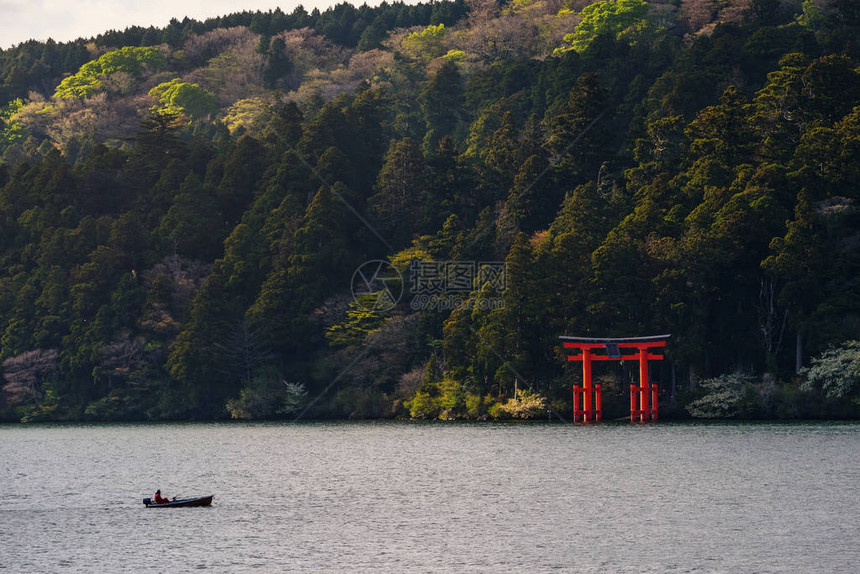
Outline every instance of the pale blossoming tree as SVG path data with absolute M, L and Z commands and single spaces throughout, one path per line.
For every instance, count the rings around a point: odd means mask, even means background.
M 44 397 L 44 384 L 51 374 L 57 371 L 58 352 L 54 349 L 43 350 L 39 349 L 22 353 L 3 361 L 3 377 L 5 381 L 3 388 L 7 403 L 12 406 L 37 403 Z

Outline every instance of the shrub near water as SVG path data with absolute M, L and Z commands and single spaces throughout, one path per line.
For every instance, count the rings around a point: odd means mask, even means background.
M 860 404 L 860 341 L 849 341 L 838 347 L 832 347 L 812 359 L 812 366 L 800 371 L 801 380 L 791 385 L 779 385 L 767 374 L 761 379 L 742 373 L 732 373 L 702 381 L 699 386 L 700 395 L 687 406 L 688 413 L 695 418 L 745 418 L 854 417 Z
M 435 384 L 431 383 L 425 384 L 407 404 L 410 414 L 414 418 L 424 418 L 449 420 L 466 417 L 467 411 L 467 396 L 460 382 L 447 378 Z
M 466 392 L 460 382 L 447 378 L 435 384 L 425 384 L 406 404 L 412 418 L 421 418 L 447 420 L 465 419 L 478 420 L 487 415 L 496 420 L 515 419 L 530 419 L 546 417 L 549 402 L 541 393 L 524 390 L 518 390 L 515 397 L 499 403 L 490 395 L 482 396 L 478 394 Z
M 540 393 L 527 390 L 517 390 L 515 397 L 502 404 L 498 404 L 497 408 L 491 409 L 491 414 L 496 418 L 532 419 L 546 416 L 548 405 L 547 399 Z
M 803 369 L 802 374 L 807 377 L 802 389 L 809 392 L 820 392 L 829 399 L 840 399 L 846 397 L 853 397 L 854 402 L 860 400 L 858 396 L 860 392 L 860 341 L 849 341 L 838 347 L 832 347 L 813 359 L 811 367 Z
M 755 392 L 753 386 L 754 380 L 751 376 L 736 372 L 702 381 L 699 388 L 705 392 L 704 396 L 693 401 L 687 407 L 688 412 L 695 418 L 734 418 L 745 412 L 745 399 Z
M 771 374 L 765 374 L 761 379 L 747 374 L 736 372 L 701 381 L 696 392 L 697 397 L 685 407 L 687 411 L 693 418 L 720 419 L 785 419 L 822 415 L 812 410 L 807 399 L 809 395 L 799 392 L 795 385 L 780 385 Z

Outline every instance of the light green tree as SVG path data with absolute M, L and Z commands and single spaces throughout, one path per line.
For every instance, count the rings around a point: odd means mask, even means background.
M 165 65 L 165 58 L 157 48 L 151 47 L 135 47 L 128 46 L 105 53 L 97 59 L 84 64 L 77 73 L 64 79 L 58 86 L 53 97 L 62 99 L 73 98 L 83 99 L 91 96 L 100 90 L 104 79 L 109 76 L 118 72 L 122 72 L 135 76 L 140 75 L 146 68 L 159 69 Z
M 444 42 L 448 31 L 443 23 L 436 25 L 432 25 L 420 31 L 414 32 L 405 37 L 401 42 L 401 46 L 404 52 L 415 59 L 424 60 L 430 60 L 441 56 L 446 53 Z
M 643 0 L 602 0 L 584 7 L 581 13 L 581 20 L 572 33 L 565 36 L 564 41 L 567 45 L 556 49 L 556 53 L 561 53 L 572 50 L 583 52 L 598 36 L 609 35 L 615 36 L 634 26 L 645 26 L 649 8 L 648 3 Z
M 823 17 L 819 8 L 812 0 L 803 0 L 801 13 L 794 20 L 801 26 L 812 29 L 817 29 L 821 24 Z
M 218 109 L 216 97 L 198 85 L 185 82 L 178 78 L 158 85 L 149 91 L 149 95 L 154 97 L 158 100 L 160 105 L 157 109 L 161 113 L 186 115 L 196 117 L 203 117 L 214 113 Z
M 0 108 L 0 153 L 2 153 L 6 148 L 24 140 L 26 133 L 24 129 L 19 122 L 12 118 L 24 105 L 22 98 L 17 98 L 8 104 Z

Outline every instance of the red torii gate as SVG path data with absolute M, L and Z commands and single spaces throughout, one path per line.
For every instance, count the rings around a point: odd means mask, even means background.
M 630 407 L 630 421 L 652 422 L 658 419 L 658 393 L 656 384 L 649 384 L 648 360 L 662 360 L 664 355 L 651 353 L 651 349 L 665 347 L 671 334 L 641 337 L 613 338 L 593 338 L 561 336 L 564 349 L 580 350 L 580 354 L 569 354 L 567 361 L 581 361 L 583 365 L 583 386 L 573 386 L 573 412 L 574 422 L 599 422 L 602 417 L 602 385 L 592 385 L 591 361 L 639 360 L 639 386 L 631 384 Z

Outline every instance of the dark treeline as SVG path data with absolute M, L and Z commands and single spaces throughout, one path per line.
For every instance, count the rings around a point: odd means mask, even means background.
M 66 80 L 5 108 L 0 137 L 0 358 L 4 362 L 0 412 L 8 420 L 115 420 L 306 417 L 523 418 L 570 412 L 571 386 L 581 375 L 563 362 L 558 335 L 607 337 L 672 333 L 666 361 L 653 365 L 668 416 L 773 418 L 856 417 L 860 412 L 860 79 L 857 49 L 858 13 L 851 2 L 754 0 L 749 2 L 627 2 L 616 3 L 470 2 L 467 19 L 463 4 L 334 8 L 304 23 L 282 13 L 245 13 L 196 24 L 175 22 L 149 40 L 139 29 L 97 38 L 103 57 Z M 403 278 L 400 300 L 379 306 L 379 291 L 353 299 L 358 268 L 372 260 L 388 260 Z M 606 418 L 624 415 L 633 365 L 599 366 Z M 152 43 L 159 51 L 109 51 Z

